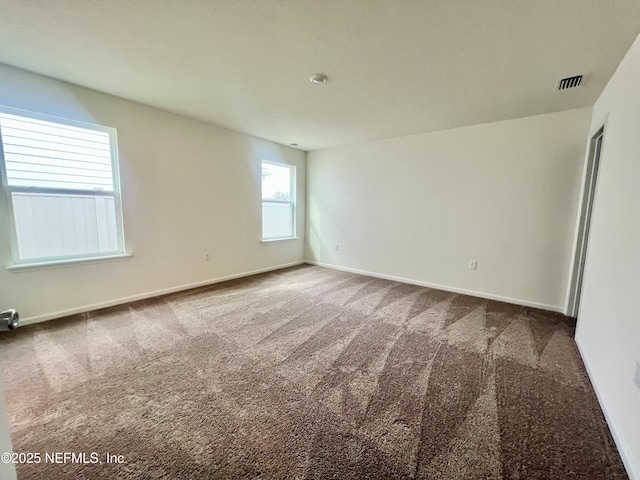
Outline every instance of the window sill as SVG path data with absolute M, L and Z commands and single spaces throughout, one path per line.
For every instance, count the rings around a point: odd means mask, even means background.
M 288 241 L 297 240 L 300 238 L 298 237 L 286 237 L 284 238 L 264 239 L 263 239 L 259 242 L 264 244 L 267 243 L 279 242 L 284 241 Z
M 118 254 L 116 255 L 71 259 L 47 261 L 24 264 L 15 264 L 6 266 L 6 269 L 13 273 L 28 271 L 71 266 L 79 264 L 87 264 L 123 260 L 127 260 L 131 258 L 133 254 Z

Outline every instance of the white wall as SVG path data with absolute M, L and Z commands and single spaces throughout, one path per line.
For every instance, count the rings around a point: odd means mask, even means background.
M 0 200 L 0 309 L 16 307 L 26 321 L 44 319 L 84 309 L 220 278 L 302 261 L 304 248 L 305 153 L 297 150 L 110 96 L 5 66 L 0 65 L 0 104 L 53 115 L 110 126 L 117 128 L 126 244 L 133 257 L 129 260 L 11 273 L 2 266 L 12 263 L 4 194 Z M 261 244 L 261 163 L 263 159 L 288 163 L 297 166 L 298 240 Z M 211 261 L 204 262 L 204 252 L 210 252 Z
M 635 363 L 640 361 L 640 105 L 640 37 L 634 43 L 594 107 L 591 128 L 592 135 L 606 122 L 589 239 L 576 339 L 596 390 L 628 470 L 632 478 L 640 479 L 640 390 L 635 387 L 632 380 Z
M 309 261 L 408 280 L 556 310 L 563 310 L 571 256 L 573 233 L 591 109 L 580 109 L 563 112 L 312 152 L 308 156 L 306 257 Z M 478 260 L 478 270 L 467 269 L 470 259 Z

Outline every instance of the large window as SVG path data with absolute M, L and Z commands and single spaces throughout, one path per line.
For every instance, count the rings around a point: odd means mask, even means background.
M 123 254 L 124 250 L 119 188 L 115 129 L 0 107 L 0 171 L 9 209 L 14 260 L 15 264 L 29 264 L 60 260 L 89 258 Z
M 295 210 L 294 193 L 295 175 L 295 166 L 280 164 L 262 161 L 262 240 L 274 240 L 291 238 L 295 237 L 295 223 L 294 218 Z

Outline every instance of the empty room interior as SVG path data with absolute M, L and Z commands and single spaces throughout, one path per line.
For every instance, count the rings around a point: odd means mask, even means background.
M 220 0 L 204 1 L 54 0 L 47 2 L 1 1 L 0 7 L 0 479 L 548 479 L 640 479 L 640 66 L 640 4 L 635 0 L 405 0 Z

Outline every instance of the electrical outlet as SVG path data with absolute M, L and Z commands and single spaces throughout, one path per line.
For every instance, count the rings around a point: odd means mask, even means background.
M 479 263 L 475 260 L 470 260 L 469 265 L 469 269 L 474 270 L 478 269 L 477 268 L 477 263 Z
M 640 362 L 636 362 L 635 370 L 634 375 L 634 383 L 637 388 L 640 389 Z
M 334 246 L 334 251 L 337 251 L 335 252 L 339 251 L 339 244 L 336 243 Z
M 206 261 L 210 261 L 210 256 L 209 252 L 205 252 L 204 255 L 204 260 Z

